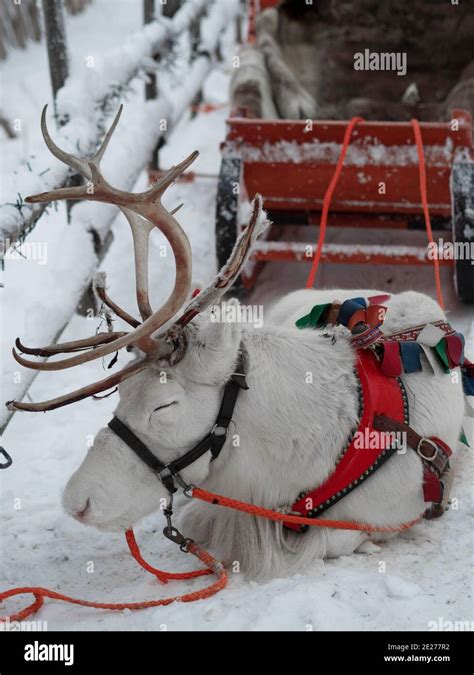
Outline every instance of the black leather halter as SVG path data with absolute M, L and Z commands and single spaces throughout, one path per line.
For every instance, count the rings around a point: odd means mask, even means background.
M 211 462 L 217 458 L 226 440 L 229 425 L 231 421 L 238 395 L 241 389 L 248 389 L 244 369 L 243 357 L 240 351 L 236 370 L 225 386 L 222 402 L 213 428 L 196 446 L 177 459 L 167 464 L 163 463 L 121 420 L 114 416 L 108 424 L 109 428 L 158 476 L 167 490 L 171 494 L 177 491 L 176 482 L 183 487 L 188 487 L 182 479 L 179 472 L 193 463 L 207 452 L 211 452 L 212 457 Z

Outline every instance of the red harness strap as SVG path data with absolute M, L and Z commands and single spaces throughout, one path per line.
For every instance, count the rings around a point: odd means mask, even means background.
M 358 350 L 357 371 L 361 389 L 360 393 L 362 408 L 359 425 L 348 446 L 334 471 L 324 483 L 315 489 L 301 495 L 292 507 L 292 512 L 311 517 L 317 517 L 325 510 L 341 499 L 370 475 L 398 449 L 390 443 L 386 434 L 373 428 L 374 415 L 384 415 L 396 421 L 408 423 L 408 409 L 406 395 L 400 380 L 381 375 L 376 355 L 370 350 Z M 289 528 L 298 531 L 306 531 L 307 527 L 303 528 L 291 523 L 284 523 Z
M 357 354 L 357 372 L 360 384 L 360 397 L 361 411 L 359 425 L 329 478 L 314 490 L 301 493 L 292 507 L 291 513 L 311 518 L 316 518 L 361 484 L 398 450 L 410 445 L 423 461 L 423 487 L 424 501 L 439 505 L 435 515 L 425 517 L 438 517 L 445 510 L 442 506 L 444 489 L 449 473 L 449 461 L 452 451 L 442 440 L 434 437 L 424 439 L 408 426 L 409 418 L 407 397 L 398 371 L 382 374 L 377 358 L 372 350 L 358 349 Z M 300 532 L 308 531 L 308 526 L 285 521 L 285 527 Z M 397 443 L 392 433 L 406 434 L 402 444 Z M 427 449 L 431 451 L 429 456 L 425 456 Z

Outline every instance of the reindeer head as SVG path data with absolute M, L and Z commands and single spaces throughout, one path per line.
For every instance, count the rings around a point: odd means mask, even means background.
M 52 154 L 80 173 L 89 181 L 87 185 L 62 188 L 26 198 L 30 203 L 69 199 L 82 199 L 112 203 L 119 207 L 131 226 L 134 249 L 137 301 L 141 322 L 132 317 L 108 296 L 103 273 L 96 278 L 96 291 L 102 302 L 132 327 L 132 331 L 99 333 L 90 338 L 39 348 L 25 347 L 18 338 L 15 345 L 20 352 L 48 358 L 44 361 L 27 360 L 13 348 L 13 357 L 23 366 L 37 370 L 57 370 L 70 368 L 126 348 L 133 348 L 139 356 L 123 369 L 104 379 L 62 396 L 39 403 L 11 401 L 6 404 L 12 409 L 30 411 L 49 411 L 118 386 L 120 400 L 115 414 L 165 465 L 182 456 L 210 431 L 218 411 L 223 388 L 235 368 L 239 350 L 241 326 L 235 323 L 215 323 L 210 320 L 209 310 L 233 284 L 249 257 L 253 243 L 268 224 L 260 218 L 262 207 L 260 195 L 255 198 L 250 222 L 239 238 L 228 261 L 209 286 L 187 304 L 191 287 L 191 252 L 188 239 L 172 212 L 167 211 L 160 201 L 165 190 L 197 158 L 197 151 L 161 176 L 157 183 L 143 193 L 129 193 L 111 187 L 101 174 L 100 162 L 120 117 L 121 108 L 98 151 L 89 161 L 69 155 L 56 146 L 47 131 L 45 106 L 41 124 L 44 139 Z M 82 522 L 107 530 L 122 530 L 158 508 L 167 492 L 156 476 L 113 431 L 106 427 L 100 430 L 84 461 L 69 481 L 64 494 L 64 506 L 68 512 Z M 165 235 L 174 254 L 176 269 L 176 283 L 165 304 L 153 312 L 150 305 L 148 291 L 148 248 L 150 232 L 156 227 Z M 210 456 L 203 456 L 182 472 L 187 482 L 201 482 L 208 474 Z M 49 356 L 74 352 L 81 353 L 51 362 Z

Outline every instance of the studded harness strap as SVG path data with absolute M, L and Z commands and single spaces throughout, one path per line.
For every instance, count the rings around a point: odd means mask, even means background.
M 401 379 L 382 375 L 377 357 L 372 350 L 358 349 L 357 367 L 359 404 L 359 424 L 344 448 L 332 473 L 326 481 L 315 489 L 300 494 L 289 513 L 316 518 L 360 485 L 386 462 L 395 452 L 404 452 L 407 445 L 417 452 L 424 464 L 424 481 L 423 488 L 425 501 L 441 505 L 449 464 L 450 448 L 438 438 L 423 438 L 409 426 L 409 413 L 407 396 Z M 425 515 L 430 518 L 439 517 L 445 509 L 432 506 Z M 284 526 L 297 532 L 305 532 L 309 529 L 307 525 L 297 525 L 286 522 Z

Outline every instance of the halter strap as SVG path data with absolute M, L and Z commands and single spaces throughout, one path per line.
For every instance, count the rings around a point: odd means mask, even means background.
M 207 452 L 211 452 L 213 462 L 218 457 L 226 440 L 229 426 L 232 418 L 238 396 L 241 389 L 248 389 L 245 376 L 243 356 L 240 351 L 236 369 L 225 386 L 221 405 L 213 428 L 199 443 L 182 456 L 167 464 L 163 463 L 138 437 L 131 429 L 118 418 L 114 416 L 108 424 L 109 428 L 158 476 L 169 493 L 177 492 L 175 481 L 179 484 L 186 485 L 178 473 L 196 461 Z

